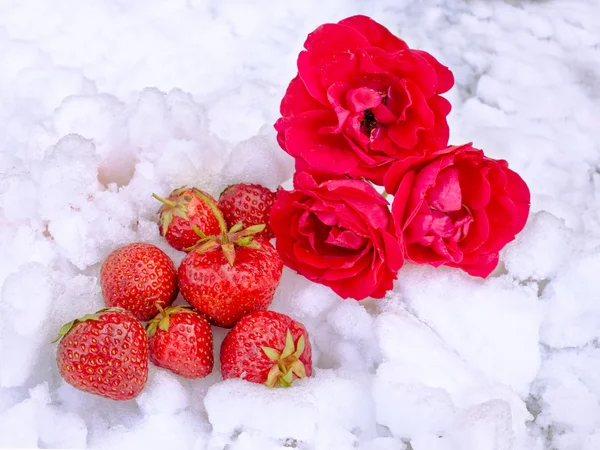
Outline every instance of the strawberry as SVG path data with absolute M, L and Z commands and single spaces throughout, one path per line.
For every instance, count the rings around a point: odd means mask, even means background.
M 115 306 L 123 308 L 131 312 L 137 318 L 143 321 L 148 320 L 157 314 L 159 310 L 157 306 L 164 307 L 168 306 L 177 298 L 178 290 L 175 266 L 170 258 L 156 246 L 145 243 L 132 243 L 113 251 L 104 262 L 101 268 L 100 277 L 101 286 L 106 305 L 110 307 Z
M 242 229 L 242 225 L 238 223 L 228 231 L 223 217 L 215 203 L 209 204 L 219 221 L 221 230 L 221 235 L 203 238 L 198 244 L 183 260 L 178 269 L 178 282 L 183 297 L 213 324 L 222 327 L 231 327 L 243 316 L 253 311 L 266 309 L 271 303 L 282 274 L 283 264 L 276 250 L 267 240 L 254 238 L 255 234 L 264 230 L 265 225 L 257 225 Z
M 130 313 L 120 308 L 109 308 L 82 317 L 66 324 L 60 329 L 58 338 L 59 342 L 56 359 L 59 372 L 66 382 L 83 391 L 115 400 L 128 400 L 137 396 L 143 388 L 148 378 L 148 342 L 143 325 Z
M 147 327 L 147 332 L 149 336 L 149 358 L 156 366 L 161 367 L 187 378 L 199 378 L 207 376 L 212 372 L 213 366 L 212 329 L 207 320 L 195 311 L 188 307 L 175 306 L 163 310 L 154 318 L 150 321 Z
M 273 238 L 274 236 L 269 224 L 271 209 L 276 199 L 277 194 L 260 185 L 254 184 L 246 184 L 243 183 L 230 186 L 223 191 L 220 196 L 218 206 L 222 212 L 227 223 L 231 226 L 241 222 L 244 228 L 254 225 L 265 224 L 266 226 L 262 232 L 256 234 L 256 237 L 267 239 Z
M 222 344 L 220 355 L 222 379 L 239 378 L 255 383 L 264 384 L 270 387 L 289 387 L 295 379 L 310 377 L 312 373 L 312 350 L 308 335 L 303 325 L 286 315 L 272 311 L 258 311 L 249 314 L 239 320 L 226 336 Z
M 188 251 L 196 242 L 205 236 L 215 235 L 220 232 L 219 223 L 206 201 L 216 202 L 210 195 L 196 188 L 188 188 L 184 186 L 171 192 L 167 199 L 162 198 L 155 194 L 152 196 L 163 203 L 160 209 L 159 229 L 161 234 L 174 249 Z
M 178 281 L 182 295 L 191 305 L 207 317 L 212 324 L 222 327 L 230 328 L 243 316 L 253 311 L 266 309 L 271 303 L 282 274 L 283 263 L 275 249 L 268 241 L 256 238 L 255 243 L 260 245 L 262 249 L 251 247 L 240 247 L 236 250 L 235 263 L 230 265 L 223 251 L 216 249 L 206 252 L 190 252 L 183 260 L 178 270 Z

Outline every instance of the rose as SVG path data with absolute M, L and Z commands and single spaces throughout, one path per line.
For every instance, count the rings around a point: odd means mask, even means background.
M 425 155 L 428 151 L 447 147 L 449 133 L 446 117 L 451 108 L 449 102 L 439 95 L 449 90 L 453 84 L 453 74 L 428 53 L 412 49 L 381 25 L 366 16 L 353 16 L 335 24 L 324 24 L 309 35 L 298 58 L 298 74 L 291 82 L 281 103 L 281 117 L 275 124 L 280 146 L 296 160 L 296 169 L 310 171 L 316 170 L 349 175 L 353 178 L 365 178 L 380 186 L 387 168 L 396 160 L 412 155 Z
M 276 247 L 285 264 L 310 280 L 328 286 L 343 298 L 363 299 L 369 296 L 380 299 L 390 289 L 403 262 L 401 247 L 394 233 L 388 202 L 367 181 L 344 179 L 317 180 L 315 175 L 297 171 L 294 177 L 294 191 L 280 190 L 276 201 L 272 209 L 270 223 L 276 238 Z
M 498 262 L 498 252 L 520 232 L 526 223 L 530 207 L 530 191 L 520 176 L 508 168 L 506 161 L 487 158 L 482 151 L 467 145 L 451 147 L 439 151 L 425 159 L 399 161 L 391 167 L 385 178 L 386 191 L 396 194 L 392 204 L 392 213 L 398 235 L 403 245 L 405 257 L 412 262 L 430 264 L 436 267 L 442 265 L 461 268 L 471 275 L 485 277 L 493 271 Z

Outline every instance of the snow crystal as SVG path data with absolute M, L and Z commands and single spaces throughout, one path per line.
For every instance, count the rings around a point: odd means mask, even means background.
M 151 367 L 148 381 L 144 391 L 135 399 L 141 410 L 146 415 L 162 413 L 173 415 L 185 409 L 189 406 L 190 399 L 187 390 L 178 377 L 170 372 Z

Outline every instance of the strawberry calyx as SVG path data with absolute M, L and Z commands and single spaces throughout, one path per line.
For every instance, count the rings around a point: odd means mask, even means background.
M 243 224 L 240 222 L 235 224 L 228 230 L 225 220 L 222 213 L 214 202 L 207 196 L 199 192 L 197 194 L 209 207 L 217 219 L 221 230 L 220 235 L 212 236 L 206 236 L 196 227 L 192 227 L 201 239 L 193 246 L 184 250 L 189 251 L 193 250 L 201 254 L 220 248 L 221 248 L 229 264 L 233 266 L 235 262 L 235 246 L 239 246 L 246 247 L 258 250 L 262 250 L 262 246 L 254 240 L 254 235 L 264 230 L 266 226 L 265 224 L 254 225 L 243 229 Z
M 261 348 L 267 357 L 274 363 L 269 372 L 266 380 L 265 385 L 269 387 L 290 387 L 296 375 L 297 379 L 306 377 L 306 372 L 304 364 L 299 359 L 305 348 L 305 338 L 303 334 L 295 344 L 290 330 L 288 329 L 286 333 L 286 345 L 281 353 L 272 348 L 261 346 Z
M 195 312 L 192 308 L 188 306 L 173 306 L 163 309 L 158 303 L 157 305 L 159 312 L 154 318 L 149 321 L 146 327 L 146 332 L 149 337 L 154 336 L 158 328 L 166 332 L 169 330 L 170 320 L 171 315 L 183 312 Z
M 163 204 L 158 212 L 160 215 L 160 224 L 162 227 L 162 235 L 165 236 L 174 217 L 179 217 L 186 220 L 189 220 L 187 213 L 189 204 L 193 199 L 191 195 L 181 195 L 186 191 L 191 190 L 196 195 L 198 195 L 200 191 L 195 188 L 188 188 L 187 185 L 175 190 L 169 195 L 169 199 L 162 198 L 153 192 L 152 196 Z
M 58 336 L 51 343 L 55 343 L 62 339 L 76 324 L 81 323 L 92 320 L 96 321 L 100 320 L 99 314 L 106 312 L 114 311 L 122 312 L 126 310 L 118 307 L 112 307 L 110 308 L 104 308 L 92 314 L 87 314 L 79 318 L 73 320 L 63 325 L 58 332 Z

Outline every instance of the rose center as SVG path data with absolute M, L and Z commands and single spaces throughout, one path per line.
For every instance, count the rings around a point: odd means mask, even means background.
M 449 239 L 458 242 L 462 241 L 467 236 L 470 226 L 474 219 L 469 208 L 464 203 L 459 211 L 441 211 L 431 206 L 430 209 L 434 217 L 434 223 L 432 231 L 439 236 L 445 239 Z
M 375 118 L 374 113 L 369 109 L 364 111 L 363 119 L 361 121 L 361 132 L 367 136 L 370 136 L 373 129 L 374 129 L 378 126 L 378 122 Z

